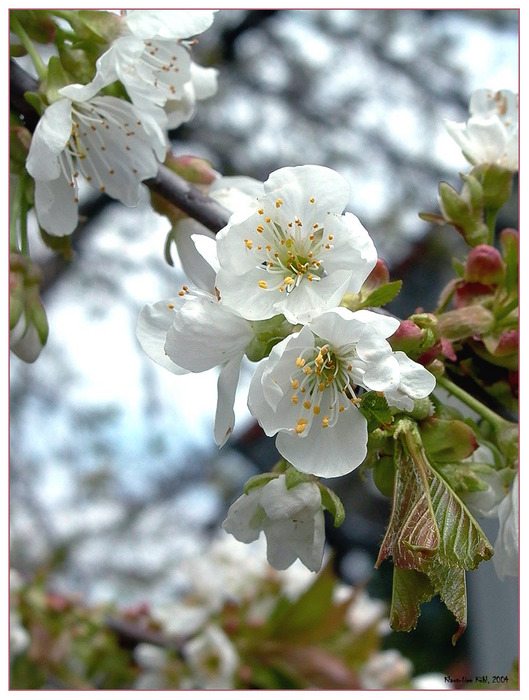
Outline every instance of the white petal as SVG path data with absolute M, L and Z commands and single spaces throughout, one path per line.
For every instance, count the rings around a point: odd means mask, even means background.
M 275 304 L 276 313 L 283 313 L 288 321 L 293 324 L 302 323 L 308 323 L 324 311 L 338 305 L 345 294 L 350 278 L 350 272 L 346 270 L 338 270 L 323 278 L 311 281 L 307 278 L 303 278 L 300 284 L 290 294 L 280 293 Z
M 174 322 L 167 334 L 165 349 L 170 358 L 176 363 L 194 372 L 200 372 L 225 363 L 243 352 L 253 336 L 250 324 L 224 307 L 213 297 L 204 295 L 187 301 L 176 313 Z
M 290 489 L 287 489 L 285 476 L 281 475 L 278 479 L 274 479 L 264 486 L 262 490 L 261 500 L 261 504 L 265 511 L 268 518 L 272 520 L 291 519 L 295 517 L 298 512 L 307 509 L 313 515 L 321 506 L 321 494 L 316 484 L 309 482 L 301 483 Z
M 71 234 L 76 228 L 78 221 L 78 205 L 76 201 L 76 189 L 72 188 L 66 178 L 61 175 L 57 179 L 48 181 L 40 180 L 35 181 L 35 209 L 40 226 L 53 235 L 62 236 Z
M 215 245 L 214 241 L 206 235 L 201 235 L 195 236 L 197 231 L 208 233 L 206 229 L 192 219 L 184 219 L 178 223 L 175 232 L 174 238 L 179 258 L 186 276 L 197 288 L 208 292 L 214 295 L 215 285 L 215 271 L 201 252 L 200 247 L 206 240 Z
M 232 357 L 222 368 L 219 374 L 218 383 L 218 396 L 215 420 L 214 435 L 215 442 L 219 447 L 223 446 L 229 437 L 233 430 L 235 419 L 234 408 L 234 402 L 239 378 L 241 363 L 243 355 Z
M 350 192 L 350 187 L 347 181 L 335 171 L 325 167 L 316 165 L 306 165 L 302 166 L 282 168 L 272 173 L 264 184 L 265 193 L 276 192 L 284 201 L 284 206 L 294 210 L 294 216 L 302 217 L 302 210 L 309 205 L 319 212 L 321 217 L 330 212 L 341 214 L 349 200 Z M 314 197 L 314 204 L 308 201 Z
M 178 366 L 167 356 L 164 349 L 167 333 L 173 322 L 175 313 L 174 307 L 181 305 L 182 301 L 180 297 L 146 305 L 142 309 L 138 318 L 136 330 L 137 337 L 143 349 L 151 359 L 166 369 L 176 374 L 184 374 L 189 371 Z
M 218 86 L 218 71 L 213 68 L 206 68 L 192 62 L 190 68 L 191 79 L 196 99 L 201 100 L 212 96 L 216 93 Z
M 426 397 L 433 391 L 436 385 L 436 380 L 433 374 L 427 370 L 424 366 L 412 360 L 402 351 L 396 351 L 395 355 L 398 361 L 400 370 L 400 380 L 399 389 L 409 396 L 414 399 L 418 399 Z
M 280 432 L 276 439 L 276 446 L 281 455 L 300 471 L 318 476 L 327 478 L 341 476 L 352 471 L 362 463 L 367 453 L 367 421 L 356 407 L 352 406 L 341 414 L 335 425 L 324 428 L 313 422 L 311 429 L 306 435 L 299 436 L 294 433 Z
M 208 10 L 129 10 L 125 18 L 125 22 L 131 32 L 142 39 L 148 39 L 157 37 L 170 39 L 187 38 L 202 33 L 211 26 L 214 18 L 214 11 Z
M 332 247 L 325 252 L 325 268 L 329 273 L 336 269 L 346 269 L 350 271 L 350 277 L 348 291 L 352 293 L 357 293 L 375 266 L 378 258 L 375 246 L 370 236 L 357 217 L 347 211 L 343 216 L 329 215 L 324 222 L 325 233 L 334 235 Z
M 500 525 L 498 536 L 494 546 L 494 551 L 493 561 L 498 577 L 503 581 L 505 576 L 517 576 L 519 572 L 519 496 L 518 473 L 516 475 L 510 491 L 499 507 L 498 514 Z
M 226 518 L 222 524 L 223 529 L 228 533 L 233 535 L 239 542 L 249 543 L 257 540 L 260 534 L 265 516 L 264 510 L 260 507 L 260 501 L 261 489 L 255 488 L 238 498 L 230 507 Z
M 47 108 L 38 123 L 32 138 L 26 164 L 26 168 L 35 180 L 53 180 L 58 178 L 61 172 L 59 161 L 59 156 L 66 146 L 70 137 L 72 127 L 71 110 L 71 100 L 63 99 L 54 103 Z

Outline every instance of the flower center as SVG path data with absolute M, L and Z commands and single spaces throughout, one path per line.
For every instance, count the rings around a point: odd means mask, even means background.
M 315 219 L 315 211 L 303 221 L 297 216 L 291 220 L 281 214 L 282 201 L 279 197 L 273 205 L 267 203 L 257 211 L 261 220 L 256 229 L 257 239 L 244 239 L 244 245 L 256 258 L 259 267 L 265 274 L 258 284 L 261 289 L 289 294 L 295 290 L 302 282 L 317 282 L 326 275 L 323 258 L 325 251 L 333 247 L 333 235 L 325 233 L 323 226 Z M 314 198 L 310 198 L 309 202 L 314 205 Z
M 308 432 L 314 420 L 319 420 L 322 428 L 327 428 L 335 425 L 341 413 L 354 404 L 359 402 L 355 393 L 356 385 L 354 373 L 354 358 L 357 353 L 353 344 L 336 349 L 331 349 L 328 344 L 317 345 L 303 350 L 295 360 L 295 367 L 290 375 L 291 401 L 300 408 L 300 416 L 294 428 L 295 432 L 300 436 Z

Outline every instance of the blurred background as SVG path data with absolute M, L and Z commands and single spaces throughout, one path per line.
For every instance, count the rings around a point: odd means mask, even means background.
M 74 257 L 68 264 L 44 249 L 35 236 L 31 252 L 43 270 L 43 297 L 51 329 L 47 345 L 33 366 L 11 357 L 10 541 L 11 565 L 26 575 L 46 566 L 56 590 L 76 591 L 88 601 L 114 600 L 123 605 L 176 596 L 179 562 L 204 550 L 245 481 L 253 474 L 271 468 L 276 460 L 273 442 L 264 438 L 247 413 L 245 392 L 252 369 L 244 367 L 236 406 L 237 424 L 233 437 L 220 452 L 213 443 L 216 372 L 176 377 L 148 360 L 134 336 L 137 316 L 143 304 L 170 297 L 185 281 L 178 266 L 170 268 L 163 259 L 163 246 L 169 223 L 150 209 L 148 192 L 135 210 L 88 194 L 83 203 L 84 221 L 73 238 Z M 282 166 L 315 163 L 337 169 L 351 184 L 350 210 L 360 218 L 389 267 L 393 279 L 404 279 L 404 288 L 390 309 L 404 318 L 420 306 L 429 311 L 452 273 L 450 259 L 466 248 L 453 229 L 431 228 L 417 217 L 418 210 L 436 211 L 438 181 L 445 180 L 459 188 L 459 172 L 470 168 L 444 129 L 443 119 L 466 121 L 470 94 L 477 88 L 518 90 L 518 10 L 338 10 L 222 10 L 193 49 L 195 62 L 219 68 L 219 93 L 199 105 L 195 119 L 171 134 L 175 154 L 205 157 L 222 175 L 246 175 L 265 180 L 270 172 Z M 491 561 L 469 574 L 469 628 L 454 650 L 450 642 L 455 623 L 437 599 L 425 606 L 416 632 L 388 636 L 387 647 L 398 647 L 413 660 L 417 672 L 453 670 L 476 674 L 506 674 L 518 652 L 518 580 L 498 581 Z M 387 500 L 354 473 L 333 483 L 346 506 L 347 520 L 339 531 L 328 530 L 339 572 L 346 582 L 366 584 L 372 596 L 390 598 L 392 566 L 385 564 L 376 573 L 373 567 L 389 513 Z M 517 227 L 517 197 L 499 225 Z M 492 543 L 496 532 L 483 522 Z

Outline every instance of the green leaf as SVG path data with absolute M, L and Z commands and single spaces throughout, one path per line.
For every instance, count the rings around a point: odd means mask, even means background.
M 361 397 L 361 401 L 358 407 L 370 423 L 376 422 L 372 429 L 377 428 L 381 425 L 386 426 L 390 425 L 393 419 L 392 413 L 384 396 L 374 391 L 365 393 Z
M 396 567 L 406 569 L 421 569 L 425 558 L 433 557 L 438 549 L 440 541 L 440 535 L 433 510 L 424 470 L 420 470 L 399 440 L 395 446 L 395 462 L 396 470 L 392 509 L 390 521 L 375 564 L 376 569 L 386 557 L 391 556 Z
M 323 506 L 333 515 L 335 527 L 339 527 L 345 520 L 345 509 L 340 499 L 336 494 L 336 493 L 326 486 L 320 483 L 318 485 L 321 495 Z
M 427 575 L 415 570 L 406 570 L 395 567 L 393 577 L 392 601 L 390 611 L 390 624 L 393 629 L 399 631 L 410 631 L 416 627 L 420 612 L 420 605 L 430 600 L 436 593 Z
M 452 490 L 459 492 L 475 492 L 487 490 L 488 486 L 484 480 L 480 479 L 476 471 L 476 467 L 480 468 L 488 465 L 471 462 L 455 462 L 453 463 L 436 463 L 434 467 L 437 472 L 444 478 Z
M 371 307 L 380 307 L 390 302 L 397 296 L 401 289 L 402 285 L 402 280 L 397 280 L 382 285 L 368 295 L 366 299 L 362 301 L 360 308 Z

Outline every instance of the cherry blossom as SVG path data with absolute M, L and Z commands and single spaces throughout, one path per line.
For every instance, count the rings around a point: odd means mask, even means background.
M 495 164 L 514 172 L 518 170 L 518 95 L 508 90 L 503 90 L 496 92 L 486 89 L 481 89 L 474 92 L 470 99 L 469 111 L 470 115 L 466 124 L 446 120 L 445 125 L 449 133 L 459 145 L 468 161 L 473 165 L 488 164 Z
M 234 211 L 227 226 L 217 235 L 220 267 L 216 284 L 224 301 L 250 320 L 265 319 L 282 313 L 290 323 L 306 323 L 324 310 L 338 305 L 346 292 L 357 293 L 377 262 L 377 254 L 370 236 L 354 215 L 341 213 L 349 200 L 349 184 L 338 173 L 320 166 L 309 165 L 276 170 L 263 185 L 263 192 L 256 204 Z
M 78 223 L 78 200 L 79 180 L 83 179 L 92 186 L 129 206 L 135 205 L 138 200 L 142 181 L 156 175 L 159 161 L 164 161 L 166 150 L 165 132 L 157 117 L 163 121 L 161 109 L 157 115 L 142 113 L 128 102 L 111 96 L 98 96 L 74 85 L 60 90 L 62 98 L 47 107 L 34 132 L 25 167 L 35 180 L 35 207 L 39 224 L 51 234 L 60 236 L 72 233 Z M 83 99 L 78 99 L 81 89 Z
M 248 406 L 268 436 L 277 434 L 276 445 L 279 452 L 299 471 L 325 477 L 341 476 L 355 469 L 365 459 L 367 447 L 367 421 L 358 408 L 358 387 L 384 393 L 391 402 L 413 407 L 413 399 L 428 396 L 435 384 L 435 379 L 427 370 L 393 352 L 386 339 L 394 333 L 399 324 L 397 319 L 365 310 L 354 312 L 339 308 L 323 313 L 299 332 L 291 335 L 273 348 L 268 359 L 259 366 L 250 384 Z
M 271 566 L 279 570 L 287 569 L 298 558 L 310 571 L 318 571 L 321 567 L 325 539 L 324 520 L 320 490 L 314 482 L 302 482 L 289 489 L 286 485 L 286 478 L 283 474 L 271 479 L 264 487 L 256 487 L 244 494 L 230 507 L 227 517 L 221 526 L 238 540 L 245 543 L 255 542 L 263 530 L 267 541 L 267 558 Z

